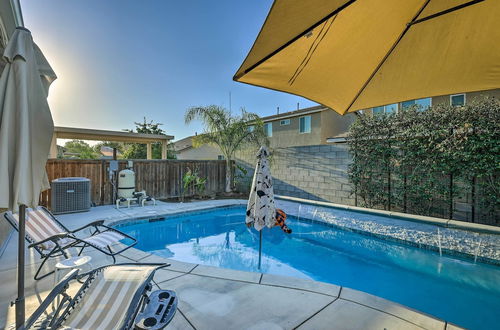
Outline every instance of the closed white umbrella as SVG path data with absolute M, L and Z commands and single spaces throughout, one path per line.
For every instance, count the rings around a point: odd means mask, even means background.
M 272 178 L 268 159 L 269 153 L 266 147 L 261 147 L 257 154 L 257 164 L 255 169 L 250 193 L 246 213 L 246 222 L 247 226 L 252 226 L 259 231 L 259 270 L 261 265 L 262 243 L 262 229 L 265 227 L 272 228 L 275 224 L 276 209 L 275 205 Z
M 20 215 L 19 228 L 18 295 L 16 302 L 16 329 L 24 323 L 24 224 L 26 206 L 33 207 L 38 205 L 40 192 L 49 188 L 45 167 L 49 152 L 53 131 L 53 123 L 47 99 L 49 84 L 57 78 L 47 61 L 33 41 L 30 31 L 19 26 L 11 37 L 4 53 L 7 63 L 0 78 L 0 207 L 15 211 L 19 210 Z

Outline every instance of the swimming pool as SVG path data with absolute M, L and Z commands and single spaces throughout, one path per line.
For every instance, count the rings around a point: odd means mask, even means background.
M 263 255 L 261 272 L 311 279 L 340 285 L 367 292 L 405 305 L 468 328 L 477 329 L 494 329 L 500 324 L 498 309 L 500 305 L 500 267 L 446 256 L 433 252 L 353 232 L 337 229 L 322 223 L 290 217 L 288 222 L 293 231 L 291 235 L 284 234 L 279 228 L 263 229 Z M 121 225 L 119 229 L 139 239 L 136 248 L 168 258 L 188 262 L 247 271 L 258 271 L 258 232 L 248 229 L 244 224 L 245 207 L 232 207 L 179 215 L 148 221 L 142 220 Z

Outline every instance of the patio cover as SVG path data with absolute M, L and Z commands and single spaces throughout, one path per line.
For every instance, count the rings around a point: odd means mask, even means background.
M 498 24 L 500 15 L 500 1 L 496 0 L 329 0 L 275 0 L 266 20 L 249 54 L 233 78 L 237 81 L 299 95 L 320 103 L 342 114 L 372 107 L 426 97 L 464 92 L 494 89 L 500 87 L 500 29 Z

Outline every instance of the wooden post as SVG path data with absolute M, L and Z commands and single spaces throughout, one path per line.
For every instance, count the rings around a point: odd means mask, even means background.
M 106 174 L 106 162 L 105 160 L 101 160 L 100 167 L 100 172 L 101 170 L 100 177 L 100 205 L 105 205 L 105 192 Z
M 166 141 L 162 141 L 162 154 L 161 158 L 163 159 L 167 159 L 167 150 L 168 140 L 164 140 Z
M 152 159 L 152 145 L 151 143 L 147 143 L 147 159 L 150 160 Z
M 57 148 L 57 137 L 56 133 L 53 133 L 53 136 L 51 142 L 49 154 L 49 159 L 52 158 L 57 158 L 57 153 L 58 155 Z

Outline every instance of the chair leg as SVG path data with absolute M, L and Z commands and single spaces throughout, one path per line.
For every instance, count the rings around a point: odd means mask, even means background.
M 111 249 L 109 245 L 107 247 L 111 254 L 111 256 L 113 259 L 113 264 L 117 263 L 116 262 L 116 258 L 115 255 Z
M 78 256 L 82 256 L 81 255 L 84 249 L 87 245 L 84 245 L 81 249 L 78 254 Z
M 42 279 L 54 273 L 54 270 L 45 274 L 41 276 L 39 276 L 40 273 L 45 263 L 49 258 L 47 257 L 45 258 L 44 258 L 42 262 L 38 268 L 36 274 L 35 273 L 34 279 L 37 281 Z

